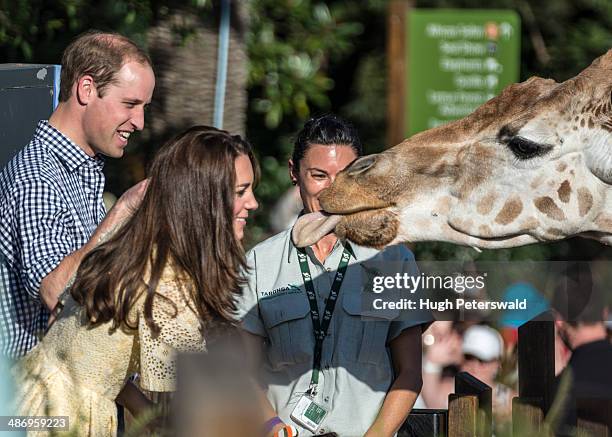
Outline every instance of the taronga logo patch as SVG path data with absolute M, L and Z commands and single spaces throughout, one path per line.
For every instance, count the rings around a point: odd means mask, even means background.
M 264 291 L 260 293 L 260 299 L 270 298 L 272 297 L 289 294 L 298 294 L 303 292 L 298 286 L 291 284 L 287 286 L 278 288 L 271 291 Z

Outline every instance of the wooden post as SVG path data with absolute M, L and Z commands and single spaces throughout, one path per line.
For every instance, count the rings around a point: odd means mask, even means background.
M 541 407 L 542 399 L 522 399 L 515 396 L 512 403 L 512 429 L 514 437 L 520 437 L 528 435 L 539 435 L 542 430 L 544 415 Z
M 555 340 L 553 316 L 550 312 L 544 312 L 534 319 L 520 326 L 518 330 L 518 360 L 519 382 L 519 397 L 513 399 L 512 417 L 513 425 L 513 435 L 517 437 L 534 433 L 540 433 L 543 429 L 544 419 L 552 404 L 555 393 Z
M 491 436 L 492 428 L 492 388 L 467 372 L 459 372 L 455 378 L 455 394 L 459 396 L 468 395 L 476 395 L 478 400 L 477 425 L 477 436 Z
M 448 433 L 448 437 L 473 437 L 478 435 L 478 397 L 475 395 L 467 395 L 449 394 L 449 403 L 448 418 L 449 422 Z
M 545 313 L 536 320 L 532 320 L 519 327 L 518 352 L 519 387 L 519 398 L 542 399 L 541 407 L 545 416 L 553 402 L 555 389 L 554 385 L 555 375 L 554 323 L 551 315 Z
M 406 106 L 408 81 L 407 83 L 408 71 L 407 46 L 406 29 L 408 12 L 413 6 L 413 0 L 391 0 L 389 4 L 388 15 L 387 52 L 388 75 L 387 94 L 387 146 L 391 147 L 401 142 L 406 136 L 407 127 L 405 124 L 407 107 Z

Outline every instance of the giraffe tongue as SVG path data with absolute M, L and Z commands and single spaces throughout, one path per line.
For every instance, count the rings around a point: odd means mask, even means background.
M 297 247 L 305 247 L 314 244 L 333 230 L 342 218 L 340 215 L 330 215 L 320 212 L 314 212 L 302 216 L 298 219 L 292 230 L 292 240 Z

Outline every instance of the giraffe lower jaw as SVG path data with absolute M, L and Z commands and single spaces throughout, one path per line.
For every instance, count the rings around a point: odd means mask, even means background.
M 428 232 L 421 233 L 417 230 L 413 229 L 407 234 L 393 230 L 396 237 L 390 236 L 387 242 L 383 244 L 371 235 L 366 232 L 365 237 L 354 230 L 343 225 L 344 237 L 354 240 L 358 240 L 357 243 L 365 246 L 382 247 L 391 244 L 420 241 L 446 241 L 451 243 L 483 249 L 495 249 L 516 247 L 549 240 L 522 232 L 513 233 L 493 237 L 489 237 L 469 234 L 447 223 L 447 233 L 433 235 Z M 328 214 L 324 212 L 314 212 L 300 217 L 292 230 L 292 240 L 297 247 L 305 247 L 314 244 L 326 235 L 334 231 L 343 218 L 354 214 Z M 376 211 L 376 208 L 369 211 Z M 359 234 L 359 238 L 355 237 Z
M 496 242 L 494 241 L 502 241 L 515 238 L 520 236 L 527 235 L 524 230 L 499 235 L 495 236 L 487 236 L 476 234 L 469 233 L 459 227 L 455 226 L 452 222 L 446 222 L 451 229 L 451 230 L 468 237 L 477 239 L 479 240 Z
M 544 240 L 523 232 L 509 233 L 509 234 L 490 237 L 468 234 L 454 227 L 449 222 L 448 227 L 452 232 L 448 239 L 449 242 L 455 243 L 478 248 L 481 249 L 495 249 L 516 247 L 531 244 L 539 242 Z

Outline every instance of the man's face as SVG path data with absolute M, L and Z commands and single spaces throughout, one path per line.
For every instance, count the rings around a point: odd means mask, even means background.
M 99 153 L 111 157 L 118 158 L 122 156 L 130 135 L 136 130 L 141 131 L 144 126 L 144 108 L 150 103 L 155 83 L 154 74 L 150 66 L 134 61 L 129 61 L 123 65 L 116 75 L 117 82 L 105 88 L 101 98 L 94 89 L 93 96 L 88 100 L 83 119 L 83 129 L 86 152 L 91 155 Z

